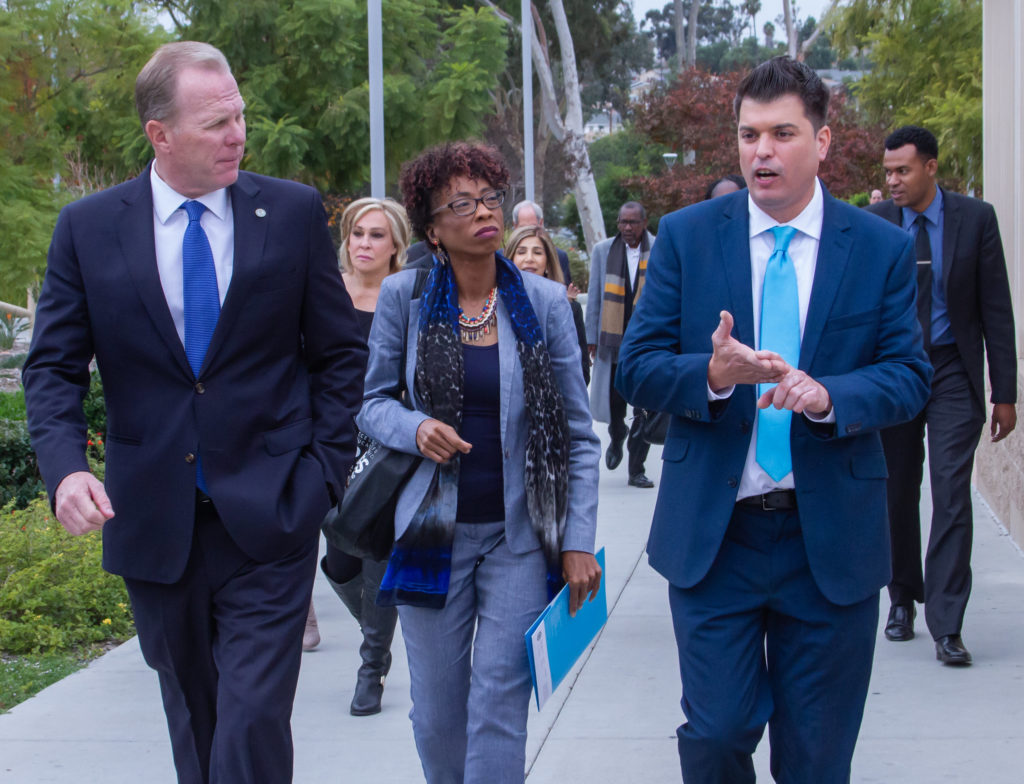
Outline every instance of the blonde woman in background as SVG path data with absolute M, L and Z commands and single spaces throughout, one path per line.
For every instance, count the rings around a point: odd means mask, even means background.
M 352 299 L 364 338 L 368 338 L 383 279 L 402 268 L 411 233 L 405 209 L 395 200 L 368 198 L 357 199 L 346 208 L 342 216 L 340 260 L 343 280 Z M 328 543 L 325 557 L 321 560 L 321 568 L 331 586 L 361 627 L 363 636 L 360 652 L 362 660 L 350 709 L 352 715 L 363 716 L 380 713 L 384 678 L 388 672 L 392 659 L 390 648 L 397 620 L 395 607 L 378 607 L 375 603 L 377 591 L 387 563 L 353 556 Z M 311 605 L 310 614 L 315 629 L 315 617 Z M 311 647 L 320 641 L 317 633 L 316 638 Z
M 549 278 L 565 285 L 561 266 L 558 261 L 556 249 L 548 234 L 542 227 L 535 225 L 527 225 L 513 231 L 507 240 L 505 255 L 522 271 L 529 272 Z M 581 350 L 582 371 L 586 385 L 590 383 L 590 360 L 587 348 L 584 318 L 582 308 L 573 297 L 569 297 L 570 304 Z

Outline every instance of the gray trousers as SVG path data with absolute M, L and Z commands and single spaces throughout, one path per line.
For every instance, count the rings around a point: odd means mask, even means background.
M 526 731 L 531 685 L 524 634 L 547 603 L 546 568 L 540 549 L 519 556 L 510 552 L 504 536 L 505 522 L 480 524 L 457 523 L 453 545 L 450 587 L 444 609 L 399 606 L 399 615 L 408 653 L 413 707 L 410 713 L 416 744 L 427 784 L 522 784 L 525 777 Z

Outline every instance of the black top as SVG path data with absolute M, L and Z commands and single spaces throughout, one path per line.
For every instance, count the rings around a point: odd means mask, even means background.
M 365 311 L 356 309 L 355 312 L 360 329 L 363 335 L 364 339 L 368 341 L 374 315 L 374 311 Z
M 472 523 L 498 522 L 505 519 L 502 451 L 500 435 L 500 374 L 498 344 L 483 347 L 463 344 L 464 370 L 463 400 L 461 438 L 473 445 L 471 451 L 461 456 L 456 521 Z

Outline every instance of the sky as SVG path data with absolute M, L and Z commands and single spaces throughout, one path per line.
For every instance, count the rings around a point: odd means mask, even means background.
M 798 15 L 801 20 L 813 15 L 817 20 L 829 6 L 829 0 L 797 0 Z M 782 0 L 762 0 L 762 11 L 756 16 L 758 28 L 763 27 L 764 22 L 782 16 L 783 10 Z M 638 22 L 643 18 L 648 10 L 661 9 L 672 0 L 632 0 L 634 15 Z M 733 4 L 739 6 L 738 1 Z

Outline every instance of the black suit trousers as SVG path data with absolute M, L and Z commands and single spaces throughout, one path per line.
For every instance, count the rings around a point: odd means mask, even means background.
M 888 495 L 893 577 L 888 589 L 893 604 L 911 605 L 915 601 L 924 602 L 926 622 L 933 638 L 960 633 L 972 583 L 970 563 L 973 534 L 973 514 L 970 484 L 974 457 L 985 420 L 985 411 L 973 392 L 965 367 L 955 346 L 937 346 L 929 354 L 935 370 L 931 395 L 925 409 L 912 421 L 881 432 L 889 472 Z M 923 473 L 925 430 L 927 438 L 932 500 L 932 521 L 923 570 L 921 556 L 920 490 Z
M 314 538 L 297 551 L 267 563 L 254 562 L 241 551 L 227 533 L 211 501 L 198 502 L 191 552 L 184 575 L 177 583 L 165 584 L 126 578 L 142 652 L 148 665 L 157 671 L 171 739 L 173 757 L 180 784 L 287 784 L 292 781 L 293 754 L 290 721 L 300 665 L 302 635 L 312 590 L 318 541 Z
M 614 382 L 618 365 L 613 363 L 611 371 L 611 380 L 609 392 L 610 421 L 608 431 L 612 441 L 621 444 L 625 439 L 627 448 L 628 460 L 628 472 L 631 477 L 645 472 L 645 465 L 650 445 L 640 437 L 639 427 L 642 420 L 637 415 L 637 408 L 633 409 L 633 418 L 628 428 L 625 422 L 628 406 L 627 402 L 617 390 Z

